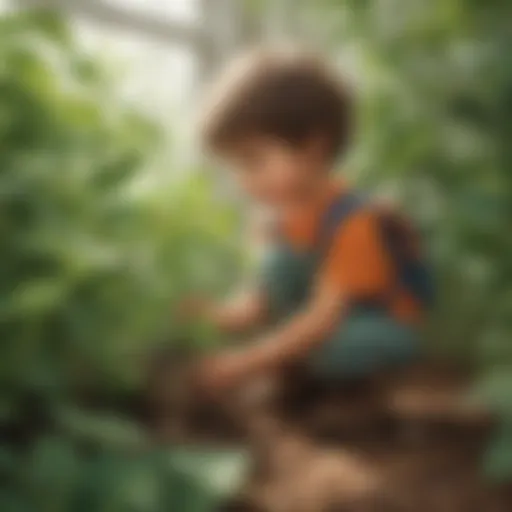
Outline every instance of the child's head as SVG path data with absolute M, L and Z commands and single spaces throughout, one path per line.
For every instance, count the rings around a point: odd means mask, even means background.
M 219 83 L 206 109 L 203 124 L 203 137 L 207 148 L 236 168 L 238 178 L 245 191 L 260 201 L 273 205 L 282 204 L 308 190 L 316 180 L 321 179 L 331 169 L 334 162 L 345 150 L 351 126 L 350 103 L 344 89 L 330 69 L 323 62 L 308 54 L 284 51 L 278 52 L 258 52 L 244 57 L 234 65 Z

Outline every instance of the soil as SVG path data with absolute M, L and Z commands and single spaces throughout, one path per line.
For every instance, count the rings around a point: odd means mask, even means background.
M 236 393 L 222 404 L 214 404 L 193 393 L 185 386 L 170 386 L 168 380 L 171 374 L 175 384 L 181 379 L 179 372 L 154 373 L 150 387 L 151 425 L 156 439 L 175 442 L 237 443 L 248 447 L 252 455 L 252 468 L 248 479 L 238 495 L 221 510 L 229 512 L 512 512 L 512 486 L 493 487 L 481 477 L 481 460 L 495 421 L 485 410 L 467 403 L 466 396 L 470 381 L 467 375 L 432 362 L 397 374 L 377 376 L 373 380 L 327 389 L 294 371 L 275 379 L 265 378 Z

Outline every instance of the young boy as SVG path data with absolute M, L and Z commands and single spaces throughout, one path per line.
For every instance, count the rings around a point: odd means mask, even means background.
M 253 343 L 214 356 L 201 367 L 199 378 L 209 390 L 222 390 L 241 384 L 248 378 L 300 362 L 320 379 L 337 380 L 366 376 L 374 372 L 412 361 L 418 351 L 418 327 L 421 321 L 423 305 L 412 289 L 400 280 L 398 269 L 383 236 L 380 217 L 373 205 L 362 200 L 343 180 L 334 176 L 338 162 L 347 150 L 353 128 L 351 102 L 348 93 L 325 64 L 309 55 L 290 52 L 260 52 L 246 57 L 236 64 L 216 90 L 204 118 L 203 135 L 207 148 L 235 170 L 233 176 L 249 198 L 273 212 L 275 223 L 266 238 L 276 241 L 261 272 L 261 281 L 256 288 L 225 304 L 203 304 L 200 310 L 222 329 L 241 332 L 257 324 L 271 325 L 268 332 Z

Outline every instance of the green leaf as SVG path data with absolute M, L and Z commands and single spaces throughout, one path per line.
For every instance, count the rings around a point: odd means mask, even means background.
M 223 498 L 239 490 L 247 475 L 249 460 L 246 452 L 230 450 L 221 451 L 198 447 L 189 447 L 181 449 L 174 448 L 169 456 L 169 464 L 178 472 L 187 476 L 199 486 L 215 496 Z
M 124 418 L 119 417 L 112 414 L 100 415 L 84 411 L 77 408 L 65 408 L 58 415 L 59 422 L 64 429 L 74 438 L 79 440 L 91 442 L 96 445 L 111 449 L 134 451 L 144 450 L 148 446 L 148 441 L 143 431 L 132 422 Z

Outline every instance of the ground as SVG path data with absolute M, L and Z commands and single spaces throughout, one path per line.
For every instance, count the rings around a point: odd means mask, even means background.
M 469 383 L 466 376 L 449 368 L 426 364 L 399 374 L 383 376 L 343 389 L 322 389 L 289 374 L 287 386 L 281 387 L 270 380 L 259 382 L 230 399 L 222 414 L 219 407 L 192 402 L 187 392 L 162 396 L 161 392 L 152 395 L 153 405 L 158 412 L 152 420 L 157 438 L 179 442 L 233 443 L 247 446 L 252 454 L 252 470 L 238 496 L 224 506 L 226 511 L 240 512 L 504 512 L 512 510 L 512 491 L 507 486 L 495 487 L 482 478 L 481 461 L 495 420 L 488 413 L 465 399 Z

